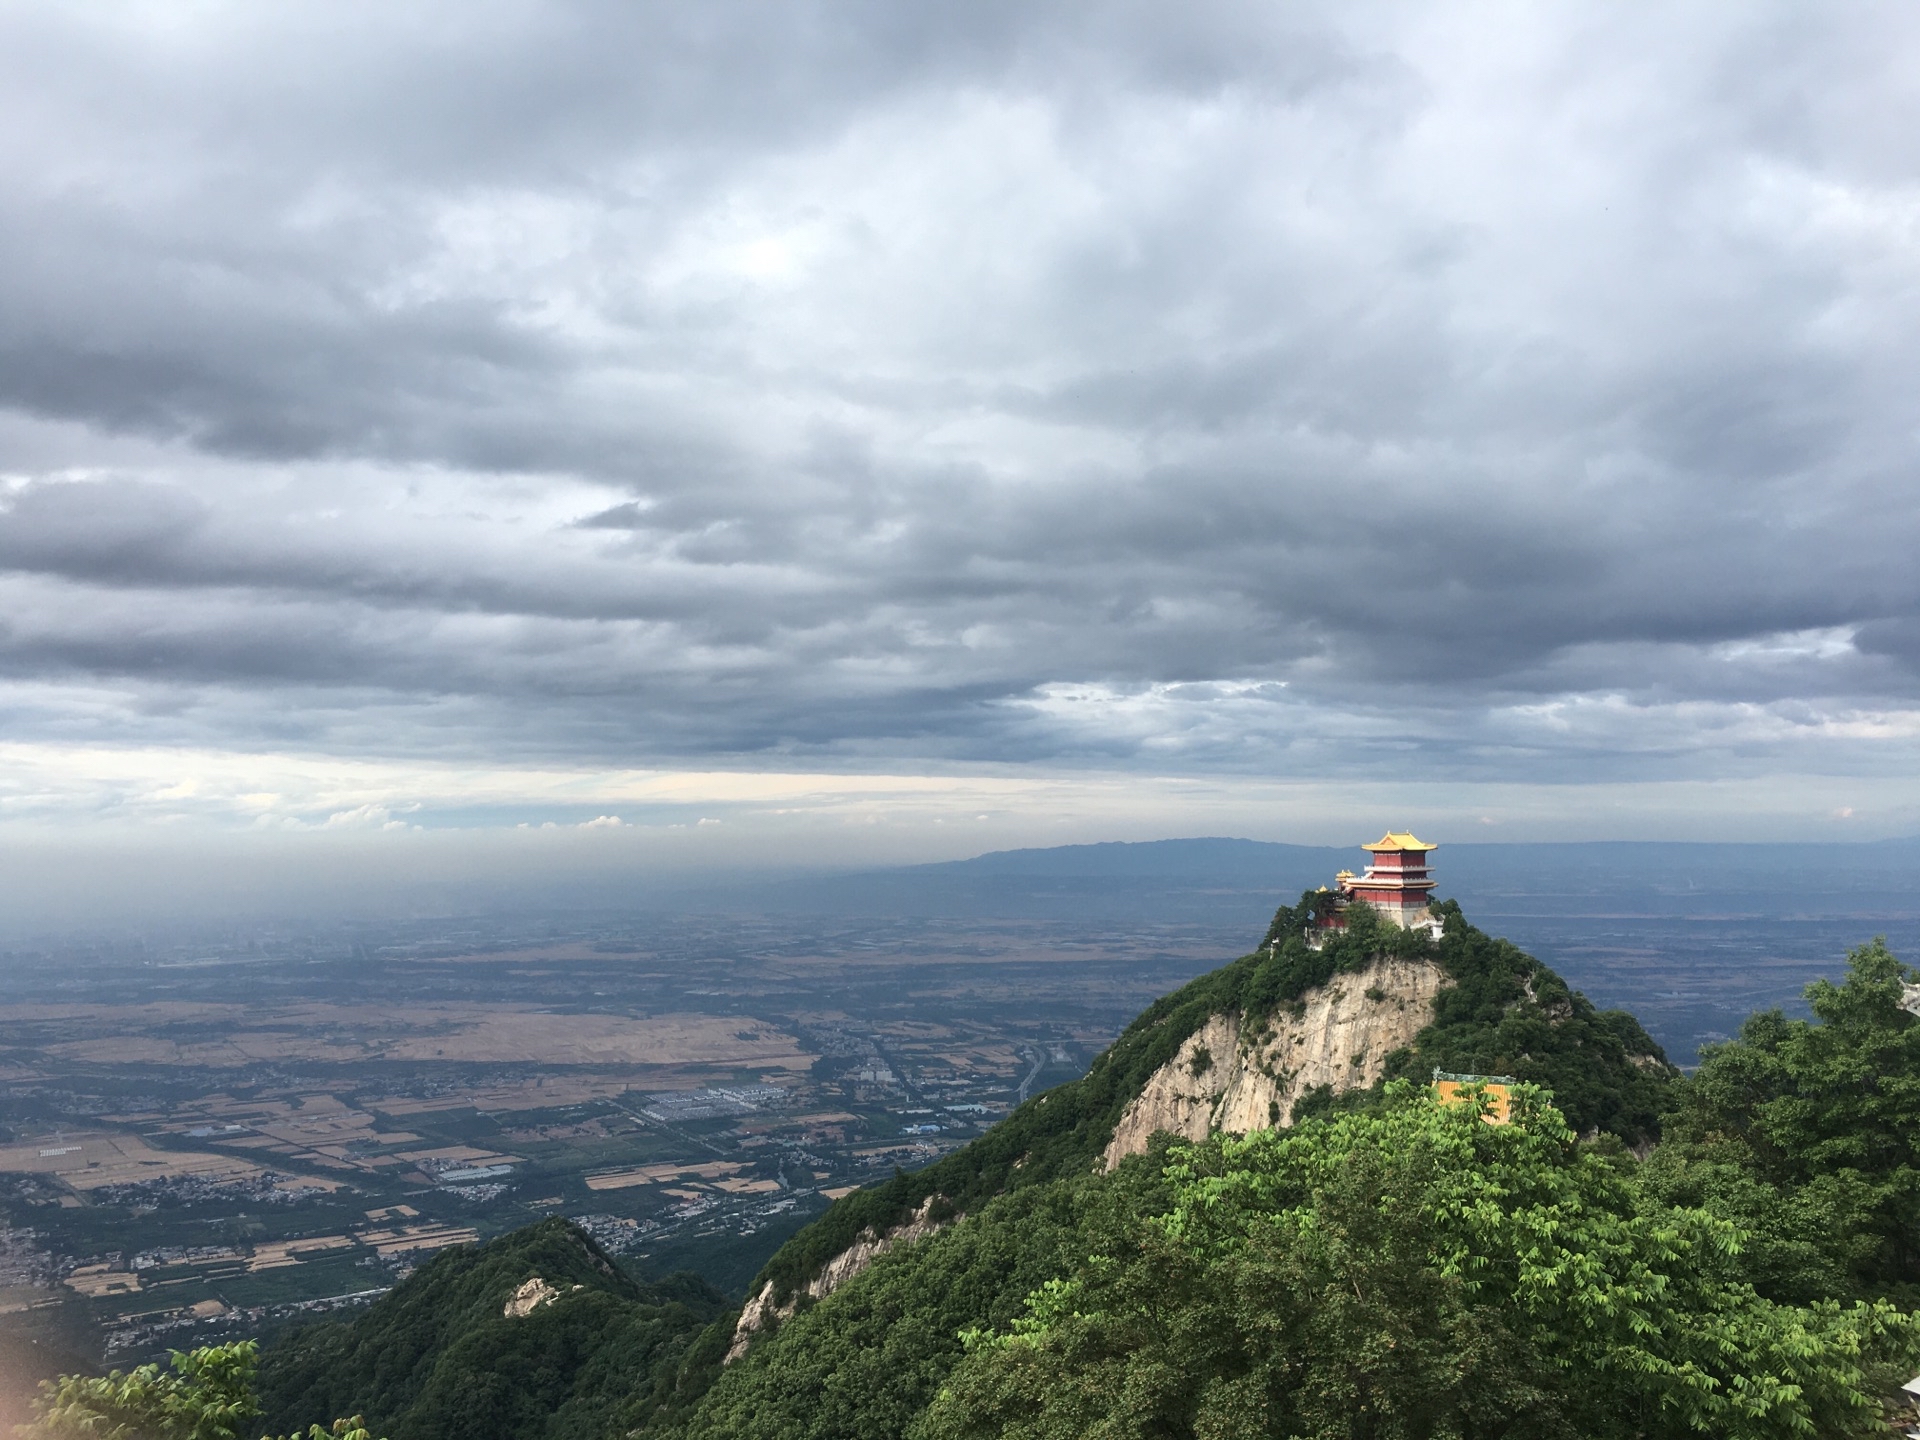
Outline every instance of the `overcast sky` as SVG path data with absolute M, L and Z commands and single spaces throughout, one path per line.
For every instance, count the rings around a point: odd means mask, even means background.
M 1417 820 L 1457 839 L 1535 835 L 1870 836 L 1920 830 L 1920 11 L 1909 5 L 830 4 L 178 4 L 0 6 L 0 812 L 10 825 L 130 835 L 267 827 L 733 826 L 790 858 L 965 853 L 989 844 L 1224 831 L 1315 841 Z

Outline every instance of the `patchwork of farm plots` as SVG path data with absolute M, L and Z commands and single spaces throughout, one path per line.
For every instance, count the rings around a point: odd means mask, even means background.
M 1038 944 L 1020 927 L 911 949 L 903 932 L 806 934 L 745 924 L 698 932 L 698 963 L 666 963 L 637 942 L 485 944 L 470 940 L 354 948 L 352 961 L 295 960 L 264 945 L 88 969 L 55 962 L 19 971 L 0 1028 L 0 1327 L 80 1305 L 116 1362 L 365 1302 L 437 1252 L 556 1214 L 572 1217 L 610 1251 L 651 1272 L 690 1266 L 737 1292 L 784 1236 L 843 1194 L 961 1145 L 1031 1092 L 1074 1075 L 1144 1000 L 1203 963 L 1199 944 L 1112 973 L 1089 968 L 1111 953 L 1080 941 Z

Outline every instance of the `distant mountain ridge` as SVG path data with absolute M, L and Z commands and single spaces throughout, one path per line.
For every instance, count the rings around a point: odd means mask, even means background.
M 1307 846 L 1227 837 L 1197 837 L 1136 842 L 1108 842 L 988 852 L 968 859 L 705 889 L 678 897 L 687 907 L 770 913 L 1058 920 L 1111 920 L 1253 926 L 1264 922 L 1274 896 L 1328 883 L 1336 871 L 1362 862 L 1360 847 Z M 1889 910 L 1920 915 L 1920 873 L 1909 862 L 1920 840 L 1898 839 L 1859 843 L 1726 843 L 1634 841 L 1520 843 L 1449 840 L 1442 834 L 1435 860 L 1440 895 L 1458 899 L 1474 913 L 1566 912 L 1576 900 L 1599 910 L 1681 915 L 1727 909 L 1846 914 Z
M 1306 846 L 1228 837 L 1195 837 L 1136 842 L 1103 842 L 988 852 L 965 860 L 907 867 L 908 873 L 969 872 L 1012 875 L 1103 876 L 1182 875 L 1213 882 L 1272 877 L 1275 865 L 1318 863 L 1327 858 L 1348 853 L 1341 848 Z
M 1118 842 L 993 852 L 968 859 L 705 889 L 678 897 L 688 907 L 769 913 L 1053 920 L 1076 921 L 1105 918 L 1151 922 L 1211 922 L 1230 929 L 1252 928 L 1263 922 L 1275 894 L 1288 894 L 1321 881 L 1349 859 L 1346 851 L 1227 838 L 1204 838 L 1140 842 Z

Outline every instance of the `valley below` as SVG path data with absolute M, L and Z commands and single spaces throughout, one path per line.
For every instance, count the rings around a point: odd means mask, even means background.
M 1075 1076 L 1146 1002 L 1207 969 L 1243 938 L 1184 924 L 1095 934 L 1049 922 L 768 922 L 665 917 L 572 928 L 496 924 L 117 945 L 11 956 L 14 983 L 0 1013 L 0 1334 L 45 1338 L 118 1365 L 366 1304 L 437 1251 L 563 1214 L 648 1274 L 688 1267 L 737 1292 L 780 1241 L 852 1188 L 928 1163 L 980 1133 L 1028 1095 Z

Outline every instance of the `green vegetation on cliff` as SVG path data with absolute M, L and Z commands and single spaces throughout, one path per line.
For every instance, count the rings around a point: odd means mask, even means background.
M 1652 1140 L 1673 1072 L 1658 1046 L 1625 1011 L 1599 1012 L 1556 974 L 1508 942 L 1488 936 L 1469 924 L 1453 901 L 1435 907 L 1446 923 L 1439 942 L 1378 920 L 1364 905 L 1350 911 L 1351 925 L 1316 951 L 1304 942 L 1318 894 L 1309 891 L 1297 906 L 1280 909 L 1261 948 L 1156 1001 L 1094 1062 L 1086 1076 L 1028 1102 L 978 1140 L 931 1166 L 846 1197 L 774 1255 L 753 1287 L 770 1283 L 782 1303 L 868 1228 L 879 1234 L 905 1220 L 929 1197 L 937 1197 L 935 1215 L 973 1211 L 995 1194 L 1085 1173 L 1103 1151 L 1121 1114 L 1146 1083 L 1213 1014 L 1232 1011 L 1257 1021 L 1340 974 L 1361 970 L 1381 954 L 1433 959 L 1453 982 L 1436 1003 L 1435 1019 L 1409 1050 L 1389 1058 L 1389 1074 L 1422 1077 L 1436 1067 L 1460 1072 L 1509 1074 L 1550 1089 L 1578 1132 L 1608 1131 L 1633 1144 Z
M 1027 1296 L 1071 1266 L 1090 1204 L 1112 1203 L 1114 1187 L 1080 1177 L 1027 1187 L 989 1201 L 970 1219 L 919 1242 L 881 1255 L 861 1277 L 819 1304 L 807 1306 L 722 1374 L 686 1423 L 688 1440 L 729 1440 L 738 1436 L 827 1437 L 860 1440 L 902 1435 L 934 1397 L 964 1352 L 960 1334 L 972 1327 L 1009 1325 L 1023 1312 Z
M 355 1321 L 310 1327 L 269 1350 L 259 1376 L 264 1419 L 284 1430 L 358 1413 L 393 1440 L 650 1435 L 687 1440 L 970 1440 L 974 1437 L 1147 1436 L 1847 1436 L 1883 1433 L 1882 1400 L 1920 1361 L 1920 1093 L 1920 1023 L 1901 1003 L 1917 976 L 1877 944 L 1855 951 L 1844 983 L 1811 987 L 1813 1022 L 1762 1014 L 1683 1081 L 1629 1015 L 1600 1012 L 1516 947 L 1478 932 L 1449 904 L 1440 940 L 1374 925 L 1368 913 L 1318 951 L 1302 941 L 1314 901 L 1277 914 L 1266 946 L 1157 1002 L 1076 1082 L 1043 1095 L 943 1162 L 849 1197 L 778 1252 L 759 1280 L 793 1305 L 734 1365 L 723 1365 L 734 1315 L 697 1280 L 640 1285 L 561 1220 L 438 1258 Z M 1234 1010 L 1254 1021 L 1386 953 L 1433 961 L 1449 977 L 1428 1024 L 1373 1091 L 1331 1097 L 1289 1130 L 1187 1145 L 1164 1137 L 1108 1174 L 1096 1164 L 1124 1107 L 1211 1015 Z M 892 1249 L 818 1303 L 804 1283 L 866 1230 L 884 1232 L 932 1200 L 938 1233 Z M 1415 1084 L 1432 1068 L 1518 1076 L 1513 1125 L 1495 1127 Z M 501 1311 L 533 1275 L 558 1293 L 524 1315 Z
M 722 1376 L 690 1419 L 689 1434 L 968 1440 L 973 1437 L 1244 1435 L 1839 1436 L 1883 1433 L 1881 1402 L 1920 1362 L 1903 1252 L 1886 1238 L 1911 1181 L 1920 1025 L 1897 1004 L 1912 975 L 1876 945 L 1855 953 L 1844 985 L 1813 987 L 1818 1025 L 1758 1016 L 1742 1039 L 1710 1055 L 1699 1082 L 1673 1082 L 1631 1056 L 1645 1054 L 1511 948 L 1467 934 L 1454 960 L 1480 990 L 1423 1038 L 1465 1056 L 1505 1056 L 1537 1004 L 1576 1024 L 1547 1064 L 1600 1055 L 1596 1093 L 1619 1114 L 1644 1101 L 1641 1080 L 1678 1099 L 1677 1134 L 1640 1163 L 1617 1134 L 1582 1140 L 1540 1089 L 1521 1089 L 1515 1126 L 1494 1128 L 1405 1084 L 1286 1131 L 1166 1147 L 1106 1175 L 1080 1174 L 1013 1192 L 943 1234 L 882 1256 L 865 1274 L 792 1318 Z M 858 1374 L 869 1403 L 853 1407 L 833 1377 Z
M 1515 1091 L 1512 1124 L 1497 1126 L 1401 1081 L 1372 1109 L 1241 1139 L 1219 1137 L 1175 1152 L 1164 1170 L 1171 1197 L 1080 1230 L 1071 1266 L 1039 1289 L 1012 1325 L 980 1330 L 926 1414 L 903 1432 L 926 1440 L 1078 1440 L 1082 1437 L 1273 1436 L 1735 1437 L 1884 1434 L 1882 1403 L 1920 1358 L 1920 1321 L 1883 1302 L 1791 1307 L 1760 1297 L 1741 1269 L 1741 1234 L 1724 1219 L 1663 1203 L 1634 1183 L 1632 1161 L 1585 1147 L 1532 1086 Z
M 1630 1013 L 1620 1010 L 1600 1011 L 1550 969 L 1509 942 L 1488 935 L 1467 923 L 1453 901 L 1435 906 L 1447 926 L 1436 955 L 1453 983 L 1436 997 L 1434 1022 L 1418 1036 L 1413 1050 L 1388 1066 L 1389 1073 L 1425 1081 L 1434 1068 L 1460 1073 L 1507 1074 L 1552 1092 L 1554 1103 L 1579 1134 L 1610 1133 L 1636 1145 L 1652 1141 L 1659 1133 L 1661 1112 L 1670 1102 L 1674 1072 L 1663 1052 Z
M 355 1320 L 308 1326 L 267 1351 L 261 1367 L 260 1388 L 266 1419 L 277 1428 L 297 1429 L 344 1414 L 364 1414 L 374 1429 L 408 1440 L 584 1440 L 638 1427 L 671 1400 L 679 1368 L 699 1331 L 726 1309 L 726 1300 L 692 1275 L 643 1286 L 626 1275 L 585 1234 L 565 1220 L 552 1219 L 479 1247 L 447 1250 Z M 536 1276 L 558 1293 L 523 1316 L 502 1313 L 521 1285 Z

